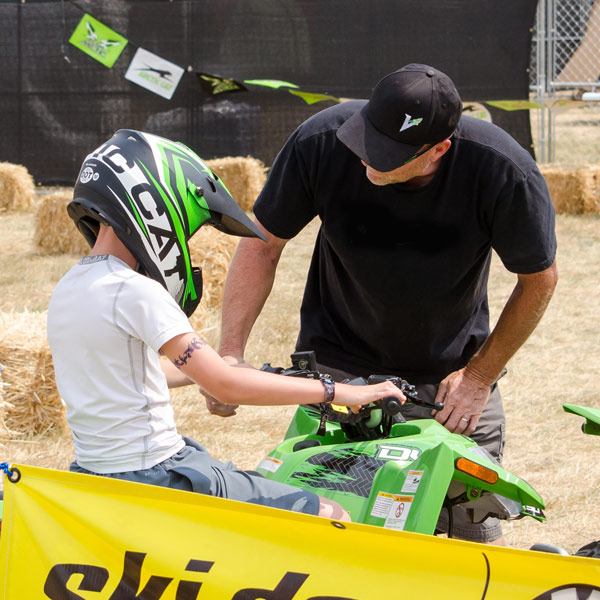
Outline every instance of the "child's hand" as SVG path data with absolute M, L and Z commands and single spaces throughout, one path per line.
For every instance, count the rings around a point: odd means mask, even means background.
M 406 401 L 406 397 L 399 388 L 390 381 L 385 381 L 375 385 L 358 385 L 336 384 L 335 391 L 334 404 L 349 406 L 353 412 L 357 412 L 362 405 L 371 403 L 386 397 L 396 397 L 403 405 Z

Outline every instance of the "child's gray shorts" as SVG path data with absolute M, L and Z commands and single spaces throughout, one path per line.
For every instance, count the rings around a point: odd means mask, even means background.
M 100 474 L 92 472 L 73 462 L 70 467 L 70 471 L 108 477 L 189 491 L 314 515 L 319 513 L 319 499 L 316 494 L 285 484 L 269 480 L 256 472 L 239 470 L 230 462 L 224 463 L 215 459 L 198 443 L 184 436 L 186 446 L 170 458 L 148 469 L 116 473 Z

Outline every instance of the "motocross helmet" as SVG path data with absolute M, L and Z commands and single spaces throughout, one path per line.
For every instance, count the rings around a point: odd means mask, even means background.
M 181 307 L 187 316 L 191 315 L 199 303 L 202 292 L 201 268 L 192 267 L 188 242 L 190 238 L 202 225 L 210 225 L 227 234 L 266 239 L 260 230 L 236 203 L 223 183 L 197 155 L 184 145 L 152 134 L 122 129 L 85 158 L 74 188 L 74 198 L 67 206 L 68 213 L 91 247 L 96 242 L 100 222 L 112 227 L 118 237 L 137 260 L 139 272 L 161 283 Z

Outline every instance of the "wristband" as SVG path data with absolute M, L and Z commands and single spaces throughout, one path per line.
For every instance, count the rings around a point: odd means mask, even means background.
M 322 377 L 321 376 L 320 380 L 324 388 L 324 399 L 323 403 L 327 404 L 331 404 L 333 402 L 335 395 L 335 383 L 330 378 Z

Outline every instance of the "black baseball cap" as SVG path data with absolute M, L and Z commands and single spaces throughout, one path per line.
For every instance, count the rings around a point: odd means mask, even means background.
M 462 110 L 461 99 L 451 79 L 440 71 L 427 65 L 413 63 L 405 66 L 381 79 L 374 89 L 371 97 L 364 107 L 349 118 L 338 130 L 337 137 L 367 164 L 378 171 L 385 172 L 393 170 L 401 166 L 417 153 L 426 144 L 433 145 L 451 136 L 457 126 Z

